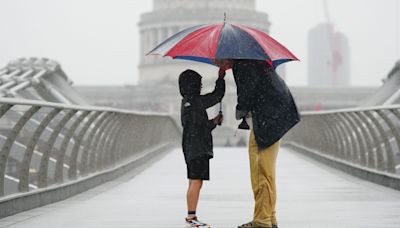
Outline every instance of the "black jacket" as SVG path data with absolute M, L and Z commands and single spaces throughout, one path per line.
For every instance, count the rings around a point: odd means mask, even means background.
M 300 121 L 300 117 L 296 105 L 290 92 L 285 83 L 265 61 L 245 60 L 233 60 L 233 71 L 234 77 L 237 87 L 238 103 L 236 109 L 236 117 L 240 119 L 245 116 L 250 112 L 252 113 L 253 128 L 255 139 L 259 148 L 267 148 L 282 138 L 284 134 Z
M 186 163 L 189 163 L 191 160 L 202 157 L 211 159 L 213 156 L 213 144 L 211 132 L 216 126 L 213 121 L 208 119 L 206 109 L 215 105 L 221 101 L 225 92 L 225 83 L 224 79 L 217 79 L 215 88 L 213 92 L 205 95 L 196 94 L 192 95 L 185 95 L 182 100 L 181 105 L 181 122 L 183 127 L 182 146 Z

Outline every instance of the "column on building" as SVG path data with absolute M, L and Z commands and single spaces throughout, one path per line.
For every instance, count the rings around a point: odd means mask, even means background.
M 160 43 L 164 41 L 163 32 L 163 27 L 158 27 L 157 30 L 157 42 L 155 46 L 159 45 Z M 161 62 L 162 60 L 161 58 L 157 58 L 156 60 L 157 62 Z
M 150 49 L 154 48 L 157 44 L 158 39 L 157 34 L 158 36 L 157 31 L 157 29 L 156 28 L 152 28 L 151 31 L 152 31 L 151 34 L 151 45 Z M 151 58 L 151 62 L 153 63 L 155 62 L 155 58 L 153 58 L 155 57 Z
M 146 43 L 145 38 L 145 32 L 144 30 L 140 30 L 140 52 L 141 54 L 140 58 L 140 62 L 143 63 L 145 59 L 143 56 L 144 56 L 143 54 L 145 51 L 145 47 Z
M 151 48 L 150 48 L 152 44 L 152 36 L 151 31 L 150 29 L 146 29 L 144 33 L 144 40 L 145 44 L 144 51 L 146 52 L 150 51 Z M 145 63 L 149 63 L 151 60 L 151 58 L 145 58 Z
M 147 42 L 146 37 L 146 32 L 147 31 L 144 30 L 140 31 L 140 49 L 141 57 L 140 55 L 141 62 L 144 62 L 146 58 L 144 57 L 146 53 Z

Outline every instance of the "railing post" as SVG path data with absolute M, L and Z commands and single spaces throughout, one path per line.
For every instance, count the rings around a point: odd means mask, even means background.
M 385 147 L 389 148 L 388 149 L 387 165 L 388 167 L 389 172 L 393 172 L 393 174 L 396 170 L 395 153 L 392 148 L 390 144 L 390 139 L 388 135 L 385 135 Z M 393 123 L 382 110 L 375 111 L 381 118 L 389 128 L 397 144 L 398 149 L 400 149 L 399 144 L 400 146 L 400 141 L 399 143 L 400 138 L 398 133 Z
M 353 121 L 355 121 L 346 113 L 343 113 L 339 114 L 343 119 L 347 126 L 350 131 L 350 133 L 352 141 L 352 148 L 354 152 L 353 159 L 353 163 L 358 164 L 360 164 L 361 158 L 361 154 L 363 149 L 360 144 L 360 142 L 362 139 L 362 138 L 359 133 L 358 128 L 354 123 Z
M 114 161 L 119 161 L 122 159 L 121 156 L 120 150 L 120 146 L 117 145 L 120 140 L 124 134 L 124 129 L 126 122 L 128 122 L 129 117 L 127 115 L 121 122 L 121 123 L 117 132 L 115 136 L 115 139 L 112 144 L 111 147 L 110 151 L 112 151 L 114 156 Z M 131 145 L 134 146 L 134 144 Z
M 108 167 L 108 166 L 114 162 L 115 152 L 111 149 L 113 144 L 116 139 L 117 138 L 115 138 L 118 131 L 119 133 L 121 124 L 124 124 L 124 120 L 126 120 L 126 116 L 122 114 L 118 117 L 118 121 L 113 125 L 112 129 L 110 129 L 109 137 L 107 137 L 105 144 L 105 145 L 102 149 L 103 158 L 101 162 L 102 164 L 100 165 L 104 168 Z
M 62 118 L 53 130 L 53 131 L 48 141 L 46 148 L 43 152 L 42 158 L 41 159 L 39 172 L 38 187 L 40 188 L 47 187 L 48 183 L 47 179 L 48 177 L 48 165 L 52 148 L 53 148 L 54 144 L 62 129 L 70 119 L 74 116 L 77 111 L 78 110 L 69 110 L 66 115 Z
M 129 149 L 137 151 L 138 150 L 136 142 L 137 138 L 134 134 L 130 134 L 132 133 L 136 133 L 131 131 L 131 126 L 133 121 L 131 120 L 134 118 L 130 117 L 129 117 L 126 124 L 124 126 L 122 130 L 123 132 L 121 139 L 120 137 L 120 142 L 118 146 L 119 146 L 120 156 L 122 159 L 126 159 L 128 152 L 127 154 L 128 149 L 126 145 L 126 143 L 128 140 L 133 143 L 131 144 Z M 144 124 L 139 121 L 136 124 Z M 143 136 L 143 132 L 141 132 L 142 135 L 145 139 L 145 136 Z
M 373 145 L 369 143 L 372 138 L 369 133 L 368 128 L 366 128 L 364 123 L 361 120 L 358 112 L 352 112 L 347 114 L 352 117 L 355 123 L 354 124 L 357 128 L 359 132 L 361 143 L 362 141 L 363 148 L 360 152 L 360 164 L 366 166 L 367 166 L 367 156 L 369 153 L 369 151 L 373 152 Z
M 102 138 L 104 134 L 106 134 L 105 130 L 109 125 L 111 123 L 116 119 L 114 118 L 118 115 L 116 113 L 112 113 L 114 114 L 109 116 L 111 117 L 107 119 L 98 130 L 98 131 L 94 138 L 93 143 L 90 147 L 90 156 L 88 162 L 89 162 L 88 165 L 89 169 L 87 170 L 90 172 L 94 172 L 96 169 L 96 161 L 98 157 L 98 153 L 97 148 L 99 146 L 101 138 Z
M 0 196 L 4 196 L 4 181 L 6 165 L 10 152 L 12 146 L 17 136 L 20 131 L 24 126 L 29 119 L 42 107 L 38 106 L 31 106 L 18 121 L 14 126 L 11 132 L 8 136 L 0 152 L 0 159 L 1 157 L 0 164 Z
M 73 123 L 68 130 L 66 134 L 60 147 L 60 151 L 57 157 L 56 167 L 55 172 L 55 183 L 59 183 L 63 182 L 64 176 L 64 159 L 67 152 L 67 148 L 69 144 L 69 142 L 71 138 L 75 132 L 76 129 L 79 125 L 84 119 L 84 118 L 90 114 L 90 111 L 84 111 L 75 119 Z
M 400 169 L 399 164 L 400 166 L 400 139 L 398 138 L 397 137 L 399 137 L 399 135 L 396 136 L 396 142 L 397 140 L 398 145 L 398 149 L 396 155 L 396 169 L 397 167 L 396 172 L 398 168 L 399 169 Z M 398 109 L 392 109 L 391 111 L 395 116 L 397 119 L 397 123 L 400 123 L 400 113 Z M 397 129 L 398 127 L 400 132 L 400 124 L 397 124 Z
M 335 154 L 336 152 L 336 157 L 342 159 L 344 159 L 346 155 L 345 154 L 345 143 L 339 127 L 338 123 L 333 121 L 332 117 L 331 119 L 332 114 L 329 114 L 324 116 L 327 123 L 327 125 L 329 125 L 331 129 L 335 139 L 335 143 L 333 149 L 333 153 Z
M 103 133 L 100 138 L 99 143 L 95 145 L 95 150 L 97 155 L 94 162 L 94 170 L 100 170 L 104 169 L 103 164 L 103 160 L 105 149 L 106 144 L 107 146 L 107 140 L 111 133 L 112 128 L 116 125 L 121 118 L 121 115 L 116 115 L 105 127 L 103 131 Z
M 344 155 L 346 160 L 350 160 L 353 156 L 353 153 L 351 145 L 351 140 L 349 136 L 348 135 L 348 130 L 343 122 L 336 113 L 331 117 L 335 120 L 339 130 L 340 130 L 339 134 L 341 137 L 343 144 L 342 152 Z
M 37 144 L 39 139 L 43 132 L 51 121 L 53 120 L 55 116 L 61 112 L 61 109 L 56 108 L 49 112 L 36 129 L 32 134 L 32 136 L 30 140 L 27 145 L 21 167 L 20 166 L 19 177 L 19 181 L 18 188 L 20 192 L 25 192 L 29 191 L 29 170 L 34 150 Z
M 88 173 L 89 169 L 88 164 L 89 166 L 89 162 L 91 149 L 92 143 L 94 140 L 96 133 L 97 135 L 98 130 L 103 124 L 106 119 L 111 118 L 109 117 L 113 115 L 114 114 L 110 112 L 108 113 L 103 113 L 98 122 L 96 122 L 96 124 L 94 128 L 93 128 L 88 136 L 82 151 L 82 157 L 80 163 L 80 175 L 85 175 Z
M 381 139 L 383 141 L 385 149 L 385 158 L 388 159 L 389 159 L 392 153 L 391 150 L 390 145 L 388 145 L 387 141 L 384 137 L 384 131 L 382 127 L 376 117 L 371 114 L 375 111 L 368 111 L 364 114 L 366 114 L 371 121 L 372 121 L 376 128 L 379 133 L 379 138 L 377 139 Z M 386 164 L 385 161 L 385 160 L 382 154 L 379 156 L 378 157 L 378 166 L 382 167 L 379 169 L 386 171 L 394 171 L 390 169 L 394 168 L 393 167 L 389 167 L 387 162 Z M 379 147 L 381 148 L 380 144 L 379 142 Z
M 68 172 L 69 179 L 76 179 L 77 175 L 77 162 L 80 148 L 81 148 L 82 141 L 89 128 L 94 121 L 100 116 L 101 112 L 97 111 L 93 111 L 93 113 L 89 119 L 82 128 L 78 134 L 72 151 L 71 154 L 69 165 L 70 167 Z

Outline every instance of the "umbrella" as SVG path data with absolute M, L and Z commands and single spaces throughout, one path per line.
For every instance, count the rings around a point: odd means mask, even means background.
M 290 51 L 277 41 L 262 31 L 244 25 L 232 24 L 224 22 L 210 25 L 201 25 L 190 27 L 179 32 L 169 38 L 150 51 L 147 55 L 154 55 L 169 56 L 175 59 L 191 60 L 215 65 L 214 59 L 244 59 L 265 60 L 275 68 L 280 64 L 299 59 L 290 52 Z

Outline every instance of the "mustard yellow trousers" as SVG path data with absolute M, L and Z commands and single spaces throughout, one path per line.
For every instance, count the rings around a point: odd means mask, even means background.
M 274 224 L 277 224 L 275 215 L 276 193 L 275 172 L 277 155 L 280 145 L 280 141 L 279 141 L 267 148 L 260 150 L 257 145 L 253 131 L 251 130 L 249 142 L 249 154 L 250 166 L 251 180 L 255 203 L 253 222 L 263 226 L 270 227 Z

